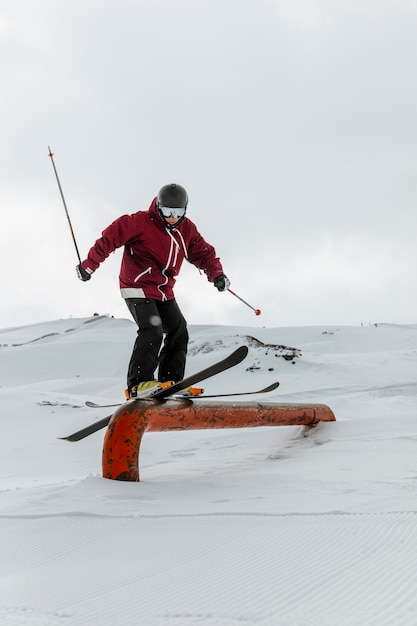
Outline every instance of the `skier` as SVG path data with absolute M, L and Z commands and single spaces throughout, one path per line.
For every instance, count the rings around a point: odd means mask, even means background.
M 201 270 L 220 292 L 226 291 L 230 284 L 213 246 L 207 243 L 198 231 L 196 225 L 186 217 L 188 198 L 186 190 L 180 185 L 173 183 L 162 187 L 147 211 L 139 211 L 131 215 L 123 215 L 106 228 L 90 250 L 86 259 L 76 269 L 78 277 L 83 281 L 88 281 L 99 266 L 115 249 L 124 246 L 124 250 L 119 277 L 121 293 L 134 320 L 138 327 L 137 336 L 128 368 L 126 398 L 137 397 L 138 393 L 156 386 L 165 386 L 181 380 L 184 376 L 188 339 L 187 323 L 175 299 L 173 288 L 184 258 Z M 190 388 L 190 393 L 200 393 L 198 389 Z M 158 367 L 158 381 L 153 378 Z

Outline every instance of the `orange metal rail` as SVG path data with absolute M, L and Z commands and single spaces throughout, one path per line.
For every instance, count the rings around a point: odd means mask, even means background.
M 116 480 L 139 481 L 139 454 L 142 435 L 147 431 L 191 430 L 228 428 L 239 428 L 265 426 L 300 425 L 314 426 L 321 421 L 335 421 L 335 416 L 328 406 L 321 404 L 294 404 L 247 402 L 230 403 L 230 404 L 199 400 L 194 402 L 188 400 L 159 402 L 139 399 L 130 401 L 122 405 L 112 416 L 105 435 L 102 460 L 102 469 L 103 477 Z

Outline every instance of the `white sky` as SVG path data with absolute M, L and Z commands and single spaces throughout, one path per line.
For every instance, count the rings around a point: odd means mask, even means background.
M 230 294 L 220 294 L 192 267 L 184 267 L 177 284 L 176 296 L 189 323 L 249 324 L 265 326 L 323 324 L 356 324 L 383 321 L 406 323 L 417 320 L 416 261 L 417 140 L 416 121 L 417 1 L 381 0 L 142 0 L 3 0 L 0 6 L 0 62 L 2 82 L 0 176 L 1 327 L 98 312 L 130 317 L 117 289 L 121 250 L 101 267 L 88 284 L 75 278 L 76 255 L 47 149 L 51 145 L 82 258 L 104 228 L 120 215 L 147 208 L 161 186 L 174 181 L 186 186 L 190 199 L 188 215 L 216 248 L 235 292 L 264 313 L 259 318 Z

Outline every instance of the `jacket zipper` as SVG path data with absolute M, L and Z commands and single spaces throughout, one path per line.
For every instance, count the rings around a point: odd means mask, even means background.
M 149 267 L 148 268 L 139 274 L 134 280 L 134 282 L 136 282 L 143 276 L 147 274 L 151 274 L 153 268 Z

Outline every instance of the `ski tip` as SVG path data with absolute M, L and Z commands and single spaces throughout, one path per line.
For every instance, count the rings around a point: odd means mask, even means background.
M 242 359 L 248 355 L 249 350 L 248 346 L 244 345 L 243 345 L 238 348 L 237 349 L 234 354 L 237 356 L 241 357 Z
M 280 384 L 280 382 L 276 381 L 278 382 L 273 383 L 264 389 L 263 391 L 266 392 L 272 391 L 278 388 Z

